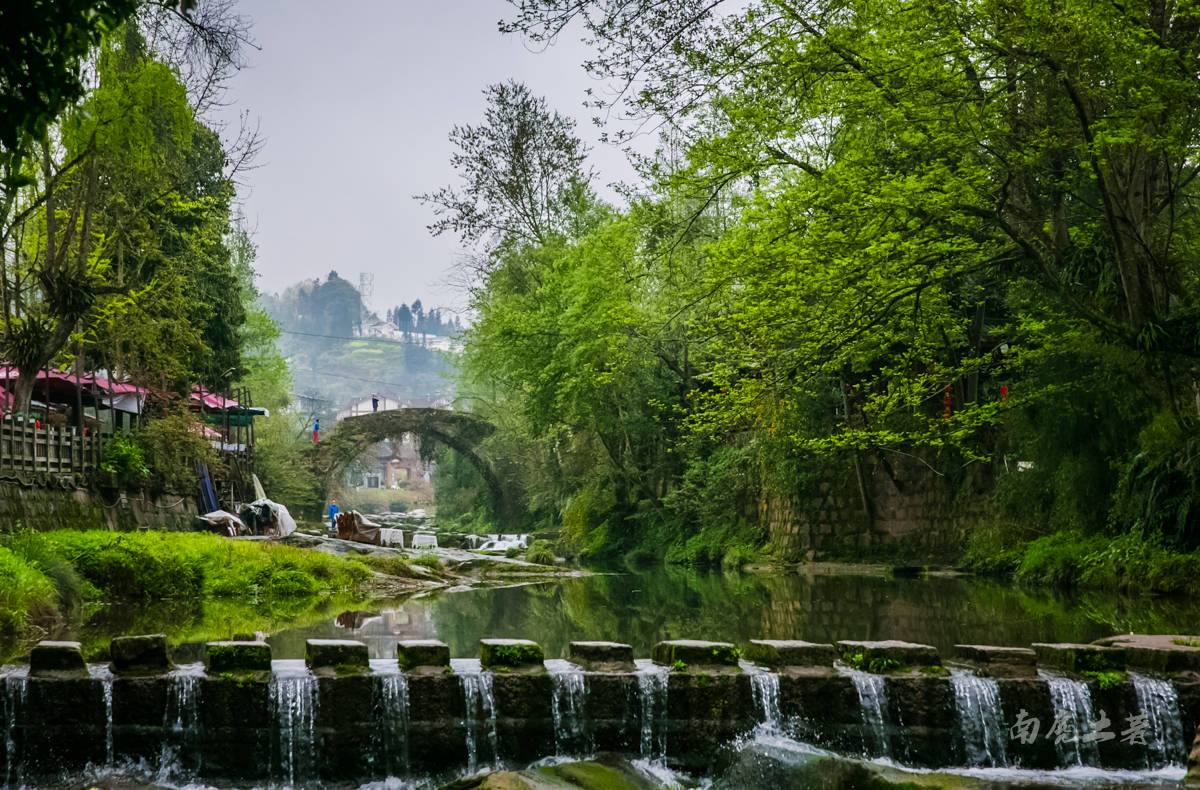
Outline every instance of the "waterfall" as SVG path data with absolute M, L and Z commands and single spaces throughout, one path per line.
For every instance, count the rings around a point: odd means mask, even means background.
M 850 677 L 856 689 L 860 702 L 864 731 L 864 754 L 869 757 L 874 756 L 891 757 L 891 752 L 887 730 L 887 701 L 884 676 L 853 669 L 839 664 L 835 665 L 840 673 Z
M 668 674 L 666 668 L 657 666 L 648 661 L 638 659 L 636 663 L 640 702 L 640 741 L 641 757 L 652 761 L 664 759 L 666 755 L 667 727 L 667 696 Z
M 1000 702 L 999 685 L 995 679 L 981 677 L 963 669 L 951 669 L 950 674 L 963 734 L 967 764 L 973 766 L 1000 767 L 1007 763 L 1005 747 L 1006 731 Z
M 408 728 L 409 722 L 409 695 L 407 678 L 403 673 L 391 672 L 378 675 L 375 690 L 375 755 L 382 758 L 382 766 L 389 776 L 394 777 L 402 775 L 407 776 L 409 772 Z
M 5 677 L 5 738 L 6 752 L 5 787 L 22 787 L 23 777 L 20 749 L 16 735 L 17 723 L 24 711 L 27 697 L 26 676 L 13 674 Z
M 497 721 L 491 673 L 479 670 L 460 674 L 464 693 L 466 713 L 466 731 L 468 766 L 468 774 L 474 774 L 480 762 L 480 751 L 479 730 L 485 727 L 493 765 L 499 762 L 497 735 Z
M 1052 728 L 1063 727 L 1063 738 L 1055 737 L 1060 762 L 1066 766 L 1099 766 L 1099 752 L 1095 741 L 1084 741 L 1082 736 L 1092 731 L 1095 719 L 1088 687 L 1083 681 L 1038 671 L 1048 681 L 1055 717 Z
M 200 773 L 200 754 L 198 746 L 198 700 L 201 684 L 199 675 L 191 672 L 178 671 L 171 674 L 170 685 L 165 701 L 163 717 L 163 735 L 156 781 L 165 783 L 175 779 L 185 778 L 189 775 L 180 764 L 189 755 L 193 756 L 196 762 L 192 776 Z
M 295 786 L 297 779 L 304 780 L 314 776 L 316 764 L 314 722 L 315 712 L 318 702 L 318 679 L 306 671 L 302 673 L 273 674 L 270 681 L 270 690 L 272 714 L 278 734 L 277 738 L 279 778 L 286 781 L 289 786 Z
M 1151 769 L 1182 765 L 1186 755 L 1186 746 L 1183 735 L 1177 692 L 1172 682 L 1128 672 L 1128 676 L 1132 682 L 1141 714 L 1145 716 L 1149 731 L 1146 738 L 1147 752 L 1147 767 Z
M 113 715 L 113 674 L 107 665 L 87 665 L 89 676 L 102 681 L 103 697 L 105 708 L 105 765 L 112 766 L 114 762 Z
M 585 702 L 586 694 L 585 675 L 579 667 L 566 661 L 550 660 L 545 662 L 550 673 L 553 685 L 552 708 L 555 736 L 556 757 L 583 755 L 592 751 L 585 718 Z
M 765 734 L 774 735 L 782 734 L 779 698 L 779 676 L 769 672 L 761 671 L 752 673 L 750 677 L 752 694 L 759 720 L 758 730 Z

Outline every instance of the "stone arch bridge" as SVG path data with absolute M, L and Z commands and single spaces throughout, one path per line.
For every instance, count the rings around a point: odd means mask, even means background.
M 490 491 L 495 519 L 502 525 L 517 524 L 521 515 L 521 506 L 515 481 L 503 480 L 496 463 L 482 447 L 483 441 L 495 431 L 495 425 L 472 413 L 433 408 L 401 408 L 348 417 L 342 420 L 318 446 L 318 470 L 328 479 L 354 462 L 369 446 L 388 439 L 397 439 L 412 433 L 426 446 L 430 443 L 443 444 L 467 458 L 480 474 Z

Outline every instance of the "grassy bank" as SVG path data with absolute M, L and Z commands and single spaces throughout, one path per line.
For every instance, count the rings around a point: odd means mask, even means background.
M 1200 551 L 1181 552 L 1157 540 L 1130 533 L 1114 536 L 1087 534 L 1076 531 L 1063 531 L 1026 539 L 1015 537 L 1018 533 L 1008 527 L 990 526 L 976 530 L 969 541 L 964 563 L 967 568 L 976 572 L 1014 579 L 1024 584 L 1059 587 L 1072 587 L 1142 593 L 1192 595 L 1200 593 Z
M 372 575 L 362 563 L 313 551 L 264 542 L 234 541 L 210 534 L 157 532 L 123 533 L 99 530 L 85 531 L 66 530 L 50 532 L 27 532 L 5 537 L 0 544 L 0 631 L 16 633 L 36 622 L 52 620 L 84 601 L 146 601 L 221 598 L 252 600 L 293 600 L 352 590 Z

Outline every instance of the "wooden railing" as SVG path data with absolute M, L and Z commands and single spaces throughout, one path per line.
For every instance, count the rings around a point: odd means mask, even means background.
M 52 425 L 44 421 L 39 426 L 36 420 L 11 417 L 0 419 L 0 473 L 71 475 L 88 475 L 98 470 L 101 456 L 102 438 L 96 431 L 88 431 L 86 437 L 74 426 Z

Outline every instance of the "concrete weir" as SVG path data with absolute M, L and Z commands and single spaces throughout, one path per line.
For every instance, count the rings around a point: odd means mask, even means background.
M 269 646 L 260 642 L 210 642 L 204 665 L 173 665 L 165 638 L 154 635 L 114 640 L 112 665 L 86 665 L 77 642 L 43 642 L 33 649 L 29 667 L 6 667 L 0 683 L 0 757 L 8 784 L 50 781 L 105 765 L 152 765 L 158 777 L 222 784 L 365 782 L 392 776 L 444 776 L 543 759 L 611 752 L 657 759 L 699 774 L 715 771 L 756 728 L 850 755 L 887 756 L 901 764 L 935 768 L 988 764 L 1053 770 L 1081 762 L 1108 769 L 1184 768 L 1200 718 L 1200 649 L 1148 638 L 1101 646 L 1038 644 L 1032 649 L 961 644 L 946 661 L 933 647 L 893 641 L 821 643 L 757 639 L 745 645 L 687 640 L 659 643 L 651 661 L 634 658 L 631 646 L 605 642 L 573 643 L 569 660 L 544 660 L 540 645 L 522 640 L 481 640 L 480 659 L 452 658 L 446 645 L 432 640 L 397 642 L 395 658 L 369 660 L 365 644 L 344 640 L 309 640 L 305 660 L 272 660 Z M 1066 749 L 1050 732 L 1063 722 L 1091 723 L 1096 734 L 1084 748 Z M 1141 739 L 1127 737 L 1142 722 Z

